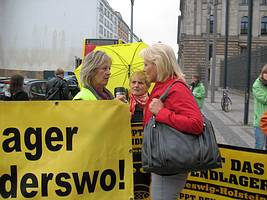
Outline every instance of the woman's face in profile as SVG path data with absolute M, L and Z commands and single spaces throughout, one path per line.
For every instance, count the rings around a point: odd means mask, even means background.
M 109 78 L 111 74 L 110 70 L 111 62 L 112 61 L 108 60 L 106 61 L 100 66 L 96 69 L 96 73 L 92 80 L 93 86 L 100 87 L 105 87 L 107 85 Z
M 262 76 L 263 79 L 266 80 L 267 80 L 267 73 L 263 73 Z
M 156 82 L 157 80 L 157 72 L 156 65 L 152 62 L 151 62 L 146 59 L 144 59 L 144 71 L 146 75 L 148 81 L 152 83 L 152 82 Z
M 137 76 L 136 76 L 132 78 L 130 83 L 130 87 L 131 93 L 135 96 L 140 96 L 145 94 L 145 92 L 146 94 L 148 89 L 147 87 L 144 80 L 143 80 Z

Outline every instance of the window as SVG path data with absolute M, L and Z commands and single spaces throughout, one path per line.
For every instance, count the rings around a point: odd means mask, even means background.
M 212 15 L 210 15 L 210 33 L 213 33 L 214 29 L 214 16 Z
M 213 45 L 211 43 L 209 46 L 209 61 L 212 57 L 213 51 Z
M 101 24 L 99 27 L 99 33 L 103 35 L 103 26 Z
M 241 19 L 241 25 L 240 34 L 247 34 L 248 32 L 248 17 L 247 16 L 243 16 Z
M 103 5 L 104 4 L 100 3 L 100 11 L 103 12 Z
M 240 54 L 242 54 L 246 53 L 247 49 L 247 47 L 245 46 L 240 46 Z
M 240 3 L 242 5 L 247 5 L 248 4 L 248 0 L 241 0 Z
M 267 0 L 261 0 L 261 5 L 267 5 Z
M 267 16 L 263 16 L 265 17 L 262 17 L 261 22 L 261 35 L 267 35 Z
M 103 22 L 103 16 L 104 15 L 100 14 L 99 19 L 102 24 Z

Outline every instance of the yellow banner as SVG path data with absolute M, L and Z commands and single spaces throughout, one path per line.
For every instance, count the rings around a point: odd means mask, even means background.
M 0 102 L 0 142 L 1 146 L 0 151 L 0 198 L 23 199 L 29 198 L 40 199 L 44 198 L 49 199 L 90 199 L 104 200 L 131 199 L 133 198 L 133 177 L 131 133 L 129 108 L 126 104 L 115 101 L 65 101 L 55 102 L 51 101 L 43 102 Z
M 224 145 L 220 145 L 220 149 L 223 159 L 223 165 L 222 169 L 211 170 L 204 172 L 192 172 L 188 179 L 184 189 L 178 199 L 195 200 L 230 200 L 234 199 L 267 200 L 267 156 L 266 151 L 257 150 Z

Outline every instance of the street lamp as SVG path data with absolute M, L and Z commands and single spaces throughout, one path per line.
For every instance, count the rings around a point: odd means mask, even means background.
M 134 0 L 131 0 L 131 34 L 130 41 L 132 44 L 133 40 L 133 12 Z

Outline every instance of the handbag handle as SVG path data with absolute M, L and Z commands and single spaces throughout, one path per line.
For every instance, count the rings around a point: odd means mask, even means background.
M 168 86 L 168 87 L 160 97 L 159 99 L 163 102 L 166 98 L 169 91 L 174 84 L 178 82 L 182 83 L 184 85 L 189 89 L 188 86 L 183 82 L 178 80 L 176 81 L 175 81 Z

